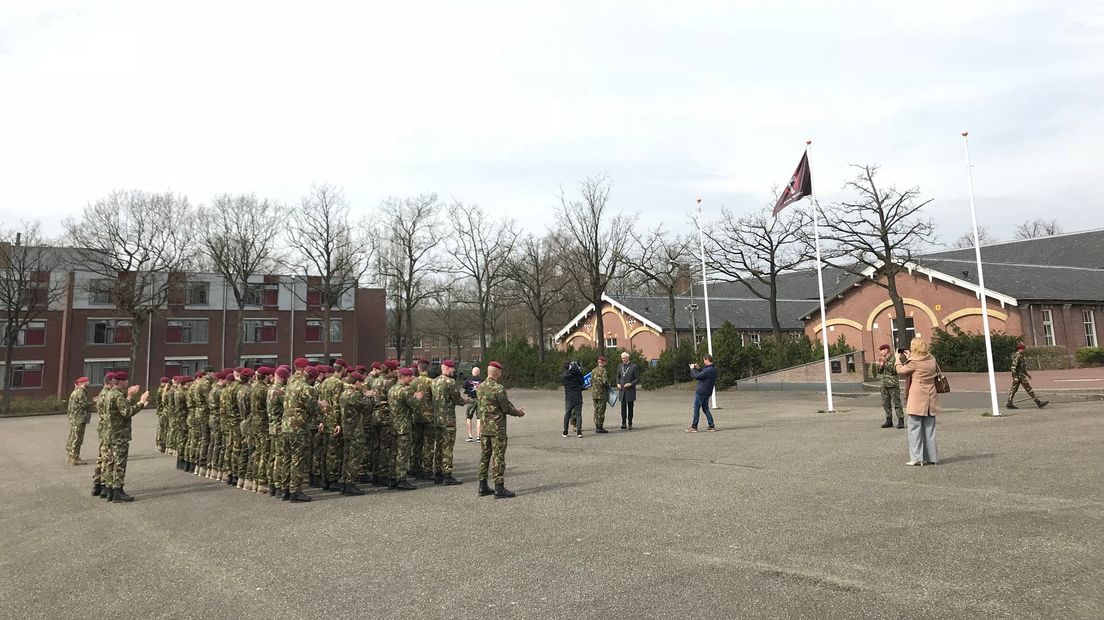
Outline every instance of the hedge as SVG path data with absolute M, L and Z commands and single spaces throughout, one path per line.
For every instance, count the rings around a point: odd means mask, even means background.
M 957 325 L 951 323 L 949 332 L 935 327 L 930 350 L 944 372 L 985 372 L 988 368 L 985 349 L 985 341 L 982 333 L 972 332 L 965 332 Z M 991 338 L 995 371 L 1009 371 L 1011 367 L 1011 359 L 1020 338 L 1000 332 L 992 331 Z
M 1095 366 L 1104 365 L 1104 348 L 1100 347 L 1082 347 L 1076 352 L 1075 357 L 1076 361 L 1083 367 L 1088 366 Z

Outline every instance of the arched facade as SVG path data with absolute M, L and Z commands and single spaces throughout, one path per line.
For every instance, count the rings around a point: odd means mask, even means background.
M 572 330 L 560 340 L 560 345 L 563 349 L 569 346 L 576 348 L 593 347 L 599 342 L 608 349 L 633 349 L 638 351 L 649 360 L 657 359 L 667 345 L 665 337 L 661 329 L 616 303 L 606 300 L 602 306 L 602 315 L 604 326 L 604 333 L 599 340 L 595 332 L 597 322 L 592 308 L 580 318 Z

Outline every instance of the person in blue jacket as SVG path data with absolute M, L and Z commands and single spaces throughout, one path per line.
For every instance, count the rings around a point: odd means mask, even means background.
M 698 382 L 695 392 L 692 423 L 686 432 L 698 432 L 699 415 L 703 410 L 708 424 L 708 431 L 712 432 L 716 430 L 715 425 L 709 406 L 709 401 L 714 390 L 718 375 L 718 371 L 713 362 L 712 356 L 706 354 L 703 358 L 703 366 L 699 368 L 698 364 L 690 364 L 691 377 Z

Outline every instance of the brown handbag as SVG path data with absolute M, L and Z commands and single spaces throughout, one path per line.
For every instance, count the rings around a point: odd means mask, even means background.
M 935 378 L 935 382 L 936 392 L 940 394 L 947 393 L 951 391 L 950 385 L 948 380 L 939 367 L 937 362 L 937 374 Z

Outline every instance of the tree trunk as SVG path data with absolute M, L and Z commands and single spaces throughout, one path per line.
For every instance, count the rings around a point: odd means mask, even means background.
M 330 323 L 331 309 L 328 304 L 323 306 L 323 331 L 322 335 L 323 341 L 323 364 L 330 364 Z
M 11 410 L 13 363 L 15 335 L 10 333 L 6 333 L 4 379 L 3 402 L 3 411 L 9 414 Z M 10 327 L 13 323 L 8 323 L 9 327 L 6 331 L 10 332 Z
M 544 339 L 544 326 L 545 322 L 543 317 L 534 317 L 536 318 L 538 333 L 538 359 L 540 362 L 544 362 L 546 357 L 546 343 Z
M 910 344 L 907 340 L 906 319 L 905 310 L 903 300 L 898 291 L 896 285 L 896 270 L 891 270 L 887 275 L 887 290 L 896 315 L 896 329 L 893 335 L 897 348 L 909 348 Z
M 782 331 L 778 314 L 778 299 L 776 282 L 773 278 L 769 290 L 769 309 L 773 335 L 777 344 L 782 346 L 783 342 Z M 822 325 L 822 329 L 826 328 Z
M 487 339 L 487 327 L 489 311 L 488 304 L 484 301 L 480 301 L 479 308 L 480 347 L 481 359 L 486 359 L 488 346 Z
M 128 372 L 131 377 L 130 383 L 133 385 L 138 385 L 138 361 L 139 355 L 140 335 L 145 329 L 147 322 L 151 319 L 138 316 L 132 316 L 132 323 L 129 367 Z
M 404 329 L 403 312 L 402 308 L 396 305 L 395 314 L 395 329 L 394 333 L 395 339 L 395 360 L 401 359 L 403 350 L 404 338 Z
M 244 298 L 239 301 L 237 307 L 236 330 L 234 345 L 231 360 L 229 364 L 223 362 L 225 368 L 234 368 L 240 365 L 244 340 L 244 307 L 245 309 Z
M 675 348 L 678 348 L 680 343 L 677 327 L 675 323 L 676 317 L 675 297 L 675 293 L 673 289 L 668 290 L 669 310 L 669 318 L 674 340 L 674 344 Z
M 601 354 L 605 347 L 605 337 L 604 324 L 602 310 L 602 291 L 595 288 L 592 292 L 593 303 L 595 308 L 595 346 Z
M 412 365 L 414 356 L 413 349 L 413 332 L 412 309 L 408 304 L 404 311 L 406 315 L 406 325 L 405 327 L 406 333 L 404 345 L 405 347 L 405 363 L 408 365 Z

